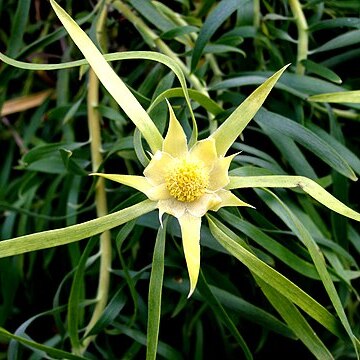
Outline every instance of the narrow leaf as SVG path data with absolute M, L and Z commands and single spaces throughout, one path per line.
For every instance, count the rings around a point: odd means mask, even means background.
M 318 102 L 339 103 L 360 103 L 360 90 L 356 90 L 352 91 L 347 91 L 341 92 L 327 93 L 310 96 L 307 100 L 311 101 L 312 102 Z
M 261 279 L 257 278 L 257 281 L 267 298 L 273 306 L 280 314 L 289 326 L 310 351 L 317 359 L 328 360 L 334 359 L 329 351 L 299 311 L 286 297 L 282 295 Z
M 323 255 L 320 251 L 318 246 L 307 229 L 292 211 L 273 193 L 267 190 L 266 189 L 265 201 L 270 206 L 273 204 L 272 210 L 282 219 L 304 244 L 307 248 L 321 279 L 325 289 L 339 318 L 350 338 L 354 346 L 358 358 L 357 341 L 347 317 L 339 296 L 327 270 L 325 260 Z M 360 214 L 355 213 L 359 216 L 359 222 L 360 220 Z M 276 201 L 271 201 L 272 197 Z
M 312 50 L 311 53 L 317 53 L 332 50 L 359 43 L 360 30 L 351 30 L 353 31 L 349 31 L 330 40 L 316 49 Z
M 77 24 L 54 0 L 50 0 L 51 5 L 62 23 L 75 43 L 83 54 L 104 86 L 114 98 L 129 117 L 139 129 L 148 143 L 153 152 L 160 149 L 162 144 L 163 138 L 150 117 L 142 107 L 134 96 L 124 83 L 117 75 L 94 44 L 86 34 Z
M 239 106 L 227 119 L 211 136 L 215 139 L 217 151 L 219 155 L 224 155 L 236 139 L 238 137 L 260 108 L 277 81 L 289 65 L 286 65 L 269 78 L 242 102 Z
M 149 360 L 156 359 L 161 312 L 161 306 L 162 290 L 164 270 L 164 262 L 165 244 L 167 217 L 163 223 L 163 227 L 160 227 L 156 238 L 154 251 L 149 285 L 148 306 L 147 342 L 147 348 L 146 359 Z
M 233 239 L 231 238 L 220 228 L 221 224 L 218 220 L 208 215 L 207 217 L 209 222 L 210 230 L 213 235 L 220 244 L 247 267 L 254 274 L 270 285 L 291 301 L 302 309 L 326 328 L 334 334 L 342 338 L 344 335 L 341 330 L 341 326 L 336 318 L 331 315 L 325 308 L 297 286 L 281 274 L 259 259 Z
M 68 330 L 69 336 L 73 351 L 77 354 L 81 352 L 80 351 L 81 345 L 79 335 L 79 308 L 81 301 L 81 294 L 83 293 L 85 281 L 84 280 L 84 274 L 86 263 L 89 257 L 92 250 L 97 242 L 97 238 L 92 238 L 88 243 L 81 257 L 75 272 L 72 284 L 68 304 L 68 313 L 67 317 L 68 321 Z
M 73 360 L 87 360 L 84 357 L 75 355 L 65 351 L 41 344 L 27 338 L 25 338 L 18 336 L 12 334 L 6 330 L 0 327 L 0 336 L 4 338 L 9 339 L 15 340 L 28 347 L 32 349 L 36 349 L 45 352 L 45 353 L 50 355 L 54 358 L 59 358 Z
M 279 133 L 283 136 L 287 136 L 294 140 L 305 147 L 310 151 L 318 156 L 321 160 L 325 162 L 335 170 L 352 180 L 357 180 L 356 175 L 342 155 L 328 143 L 320 138 L 310 130 L 302 125 L 283 116 L 261 108 L 260 110 L 256 115 L 254 120 L 266 131 L 270 127 L 270 137 L 272 132 Z
M 11 239 L 0 241 L 0 258 L 10 256 L 16 255 L 32 251 L 49 248 L 56 246 L 67 244 L 87 238 L 94 235 L 98 234 L 127 222 L 151 211 L 156 208 L 156 202 L 146 200 L 137 204 L 108 215 L 79 224 L 74 225 L 64 228 L 40 232 Z
M 330 209 L 342 215 L 360 222 L 360 214 L 347 206 L 337 199 L 314 181 L 302 176 L 273 175 L 275 176 L 257 176 L 235 177 L 230 177 L 230 182 L 227 187 L 228 189 L 243 188 L 257 188 L 261 187 L 268 188 L 290 188 L 299 187 L 319 202 Z
M 341 84 L 342 82 L 341 78 L 333 71 L 326 67 L 322 65 L 307 59 L 301 61 L 301 62 L 309 73 L 313 73 L 327 80 L 331 81 L 335 83 Z
M 205 22 L 202 27 L 194 47 L 193 53 L 191 61 L 191 69 L 193 72 L 197 65 L 205 47 L 207 43 L 211 37 L 215 32 L 222 24 L 235 10 L 239 9 L 244 1 L 238 0 L 224 0 L 219 2 L 215 9 L 211 13 L 207 18 Z
M 204 298 L 206 302 L 210 305 L 214 312 L 222 321 L 228 328 L 240 346 L 243 352 L 246 359 L 249 360 L 253 359 L 251 352 L 246 343 L 228 314 L 223 307 L 219 301 L 214 295 L 206 281 L 204 275 L 200 271 L 200 279 L 198 287 L 200 292 Z

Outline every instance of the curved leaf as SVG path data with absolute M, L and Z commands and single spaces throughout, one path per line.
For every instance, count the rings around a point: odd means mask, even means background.
M 246 266 L 249 270 L 278 291 L 284 296 L 297 305 L 326 328 L 334 334 L 342 338 L 344 335 L 342 331 L 340 331 L 338 320 L 329 313 L 325 308 L 306 293 L 293 283 L 254 255 L 233 239 L 228 236 L 221 228 L 221 223 L 210 215 L 207 215 L 211 232 L 218 242 L 234 256 Z
M 341 92 L 327 93 L 315 95 L 310 96 L 307 100 L 313 102 L 319 102 L 340 103 L 360 103 L 360 90 L 356 90 L 352 91 L 347 91 Z
M 278 132 L 282 135 L 288 136 L 299 143 L 318 156 L 321 160 L 325 162 L 337 171 L 352 180 L 357 180 L 356 175 L 347 162 L 330 144 L 323 140 L 311 131 L 302 125 L 283 116 L 263 109 L 262 109 L 255 115 L 255 120 L 259 125 L 265 129 L 269 127 L 273 130 Z
M 314 181 L 302 176 L 296 176 L 276 175 L 270 176 L 253 176 L 237 177 L 231 176 L 229 185 L 227 187 L 228 189 L 249 188 L 257 188 L 261 187 L 266 188 L 290 188 L 299 187 L 319 202 L 330 209 L 342 215 L 360 222 L 360 214 L 347 206 L 337 199 Z
M 211 13 L 207 18 L 202 27 L 194 47 L 191 62 L 191 69 L 193 72 L 197 65 L 205 47 L 207 42 L 215 32 L 228 17 L 236 10 L 241 8 L 243 2 L 248 2 L 245 0 L 224 0 L 219 2 L 215 9 Z
M 77 46 L 87 60 L 99 79 L 103 85 L 118 103 L 124 111 L 139 129 L 148 143 L 153 152 L 161 149 L 163 138 L 158 130 L 152 120 L 131 92 L 110 66 L 95 45 L 81 28 L 77 24 L 54 0 L 49 0 L 55 12 Z
M 283 73 L 289 65 L 286 65 L 268 79 L 247 97 L 225 121 L 211 136 L 211 137 L 215 139 L 218 155 L 224 155 L 251 120 L 262 105 L 273 87 Z
M 82 223 L 59 229 L 45 231 L 22 236 L 16 238 L 0 241 L 0 258 L 10 256 L 16 255 L 36 250 L 44 249 L 66 244 L 81 240 L 103 232 L 136 218 L 153 210 L 156 208 L 156 202 L 146 200 L 137 204 L 108 215 Z

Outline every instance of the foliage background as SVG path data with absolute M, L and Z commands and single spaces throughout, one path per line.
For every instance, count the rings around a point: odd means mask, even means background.
M 106 51 L 151 50 L 164 52 L 182 61 L 189 86 L 214 100 L 221 108 L 210 113 L 193 101 L 201 137 L 207 136 L 256 86 L 285 64 L 293 63 L 264 104 L 269 112 L 261 111 L 232 149 L 237 153 L 233 171 L 239 174 L 295 174 L 317 179 L 333 194 L 359 212 L 358 184 L 351 181 L 352 171 L 342 170 L 341 161 L 350 165 L 356 175 L 360 175 L 359 144 L 359 104 L 326 104 L 309 102 L 308 97 L 313 94 L 360 89 L 359 66 L 360 5 L 358 1 L 301 1 L 302 7 L 309 29 L 306 33 L 309 44 L 304 56 L 301 46 L 301 27 L 290 1 L 177 1 L 163 2 L 128 0 L 109 4 L 104 30 Z M 73 68 L 47 72 L 16 69 L 2 63 L 0 69 L 1 137 L 0 198 L 2 239 L 79 223 L 96 217 L 94 199 L 95 181 L 87 176 L 91 169 L 86 99 L 88 75 L 86 68 Z M 72 283 L 78 291 L 77 330 L 82 333 L 91 316 L 98 279 L 98 236 L 94 238 L 83 255 L 88 240 L 59 247 L 2 259 L 0 263 L 0 325 L 11 332 L 71 352 L 70 308 L 74 299 L 71 295 Z M 85 354 L 86 358 L 145 358 L 148 286 L 158 220 L 155 212 L 111 232 L 113 251 L 109 305 L 95 331 L 98 335 Z M 234 334 L 223 321 L 223 312 L 207 297 L 203 279 L 193 297 L 187 301 L 187 275 L 177 223 L 170 218 L 167 235 L 159 352 L 164 358 L 243 358 L 243 351 Z M 205 225 L 202 235 L 202 272 L 212 292 L 223 307 L 258 360 L 274 354 L 280 358 L 294 357 L 311 358 L 311 351 L 299 341 L 270 304 L 246 267 L 232 257 L 214 240 Z M 262 190 L 240 190 L 239 196 L 257 208 L 222 211 L 216 215 L 249 244 L 257 256 L 272 266 L 328 308 L 332 306 L 311 262 L 308 251 L 281 218 L 281 210 L 275 200 Z M 297 191 L 283 190 L 275 192 L 301 220 L 314 237 L 326 257 L 329 272 L 337 278 L 336 286 L 354 333 L 359 336 L 358 288 L 360 240 L 358 224 L 332 213 Z M 61 27 L 49 4 L 42 1 L 8 1 L 0 2 L 0 50 L 13 58 L 34 63 L 58 63 L 83 58 Z M 104 160 L 101 167 L 110 173 L 141 174 L 143 168 L 136 156 L 133 139 L 134 129 L 122 111 L 105 90 L 101 90 L 99 110 L 102 116 L 101 134 Z M 116 71 L 134 92 L 143 106 L 147 109 L 158 94 L 179 84 L 169 69 L 155 62 L 126 60 L 112 63 Z M 95 40 L 98 13 L 91 2 L 61 1 L 62 5 Z M 310 323 L 336 359 L 356 358 L 350 340 L 340 340 L 311 319 Z M 132 189 L 106 182 L 109 212 L 137 203 L 140 196 Z M 0 358 L 37 359 L 45 355 L 0 337 Z M 189 115 L 183 97 L 171 99 L 185 129 L 190 133 Z M 162 103 L 150 112 L 161 132 L 165 127 L 167 119 L 166 105 Z M 34 95 L 41 93 L 35 107 L 29 105 Z

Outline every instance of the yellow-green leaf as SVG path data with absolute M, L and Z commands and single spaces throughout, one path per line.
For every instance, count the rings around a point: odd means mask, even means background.
M 156 208 L 156 203 L 150 200 L 146 200 L 135 205 L 105 216 L 89 221 L 64 228 L 40 232 L 11 239 L 0 241 L 0 258 L 16 255 L 32 251 L 44 249 L 66 244 L 81 240 L 103 232 L 127 222 L 151 211 Z
M 215 139 L 217 151 L 219 155 L 224 155 L 254 116 L 264 102 L 273 87 L 282 74 L 289 65 L 286 65 L 269 78 L 242 102 L 238 107 L 216 131 L 210 136 Z
M 257 188 L 261 187 L 268 188 L 287 188 L 300 187 L 300 188 L 322 204 L 332 210 L 342 215 L 360 222 L 360 214 L 347 206 L 337 199 L 314 181 L 305 177 L 299 176 L 273 175 L 275 176 L 268 175 L 270 176 L 260 176 L 230 177 L 230 182 L 227 187 L 228 189 L 243 188 Z
M 114 98 L 129 117 L 139 129 L 148 143 L 153 152 L 161 149 L 163 138 L 153 122 L 147 113 L 124 83 L 117 75 L 91 40 L 86 34 L 68 14 L 54 1 L 50 0 L 51 5 L 65 28 L 79 49 L 83 54 L 104 86 Z
M 318 102 L 339 103 L 360 103 L 360 90 L 357 90 L 353 91 L 347 91 L 341 92 L 327 93 L 310 96 L 307 100 L 311 101 L 312 102 Z

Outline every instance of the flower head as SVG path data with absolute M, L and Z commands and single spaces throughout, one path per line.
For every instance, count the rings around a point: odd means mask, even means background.
M 170 117 L 168 130 L 162 145 L 162 149 L 155 152 L 152 157 L 150 162 L 143 172 L 144 177 L 127 175 L 95 174 L 130 186 L 142 191 L 151 200 L 156 202 L 159 213 L 160 223 L 163 214 L 166 213 L 174 216 L 178 219 L 181 230 L 184 252 L 190 280 L 190 289 L 189 296 L 193 293 L 197 282 L 200 266 L 200 238 L 201 218 L 210 210 L 216 211 L 220 208 L 226 206 L 250 206 L 233 195 L 226 187 L 229 183 L 228 171 L 233 156 L 218 156 L 215 141 L 212 137 L 197 142 L 189 149 L 186 136 L 170 105 L 169 106 Z

